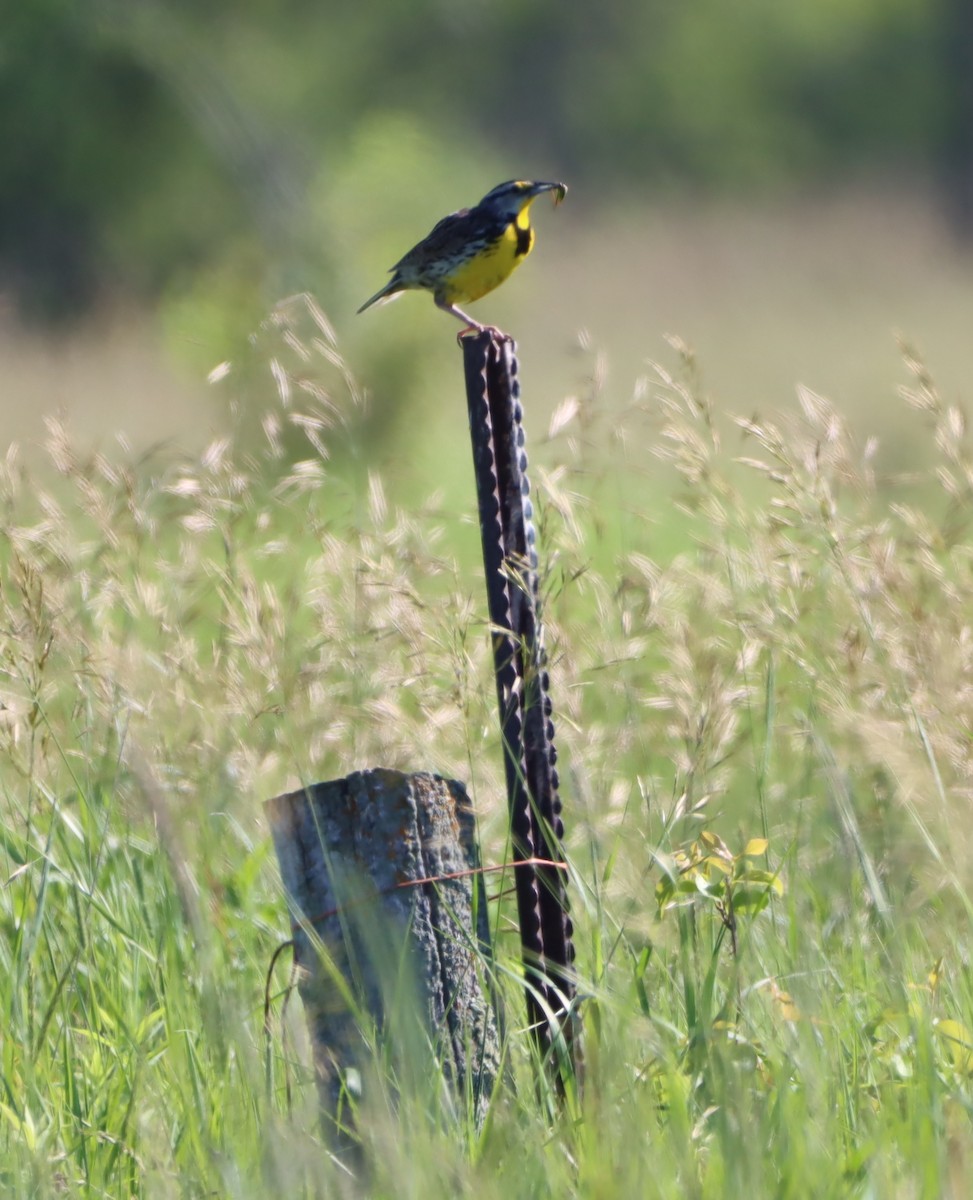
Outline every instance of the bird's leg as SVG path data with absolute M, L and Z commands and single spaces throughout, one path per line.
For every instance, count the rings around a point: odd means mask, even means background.
M 457 342 L 461 345 L 462 338 L 468 334 L 474 332 L 478 333 L 487 332 L 495 339 L 499 341 L 513 341 L 511 337 L 497 327 L 480 323 L 476 321 L 456 306 L 445 301 L 433 298 L 438 308 L 454 316 L 465 324 L 465 328 L 457 334 Z

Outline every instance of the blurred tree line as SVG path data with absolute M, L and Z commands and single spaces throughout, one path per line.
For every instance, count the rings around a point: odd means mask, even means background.
M 398 220 L 414 233 L 449 204 L 467 201 L 503 176 L 530 171 L 570 178 L 580 203 L 625 193 L 642 199 L 681 188 L 752 191 L 867 178 L 938 177 L 960 228 L 973 226 L 973 16 L 967 0 L 682 0 L 375 0 L 209 0 L 7 0 L 0 32 L 0 107 L 5 135 L 0 164 L 0 289 L 23 312 L 47 319 L 75 314 L 109 293 L 178 303 L 185 296 L 233 296 L 276 271 L 273 287 L 290 288 L 337 277 L 350 254 L 386 268 L 403 246 L 391 236 L 368 248 L 369 231 Z

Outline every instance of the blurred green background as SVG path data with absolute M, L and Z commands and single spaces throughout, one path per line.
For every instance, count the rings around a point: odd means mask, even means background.
M 434 460 L 422 422 L 464 424 L 452 325 L 422 296 L 354 317 L 394 261 L 441 217 L 508 177 L 563 178 L 571 188 L 563 209 L 536 206 L 538 244 L 528 269 L 474 310 L 517 336 L 529 402 L 541 418 L 592 373 L 594 351 L 608 367 L 600 397 L 609 406 L 629 403 L 646 359 L 667 358 L 664 333 L 677 333 L 695 348 L 721 408 L 766 411 L 789 404 L 799 381 L 823 392 L 885 440 L 890 466 L 909 461 L 909 437 L 896 431 L 892 398 L 902 375 L 894 340 L 896 330 L 922 349 L 947 396 L 963 389 L 973 317 L 973 12 L 959 0 L 683 0 L 617 0 L 599 7 L 576 0 L 277 1 L 33 0 L 6 6 L 0 34 L 0 111 L 5 132 L 0 167 L 0 407 L 7 437 L 35 438 L 44 411 L 66 408 L 77 432 L 98 440 L 122 428 L 140 445 L 162 437 L 200 444 L 224 423 L 231 397 L 257 407 L 271 380 L 204 382 L 217 362 L 243 363 L 249 336 L 279 297 L 309 289 L 334 323 L 342 352 L 371 399 L 360 415 L 359 442 L 384 462 Z

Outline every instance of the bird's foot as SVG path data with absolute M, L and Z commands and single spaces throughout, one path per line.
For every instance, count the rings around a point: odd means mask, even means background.
M 486 333 L 493 340 L 500 343 L 513 342 L 512 336 L 495 326 L 489 325 L 483 325 L 471 322 L 457 334 L 457 344 L 462 346 L 464 337 Z

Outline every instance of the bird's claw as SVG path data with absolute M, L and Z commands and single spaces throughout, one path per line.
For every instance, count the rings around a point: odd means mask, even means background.
M 471 323 L 457 334 L 457 345 L 462 346 L 464 338 L 471 335 L 476 335 L 484 333 L 488 334 L 492 340 L 499 343 L 514 342 L 512 336 L 495 326 L 475 324 Z

